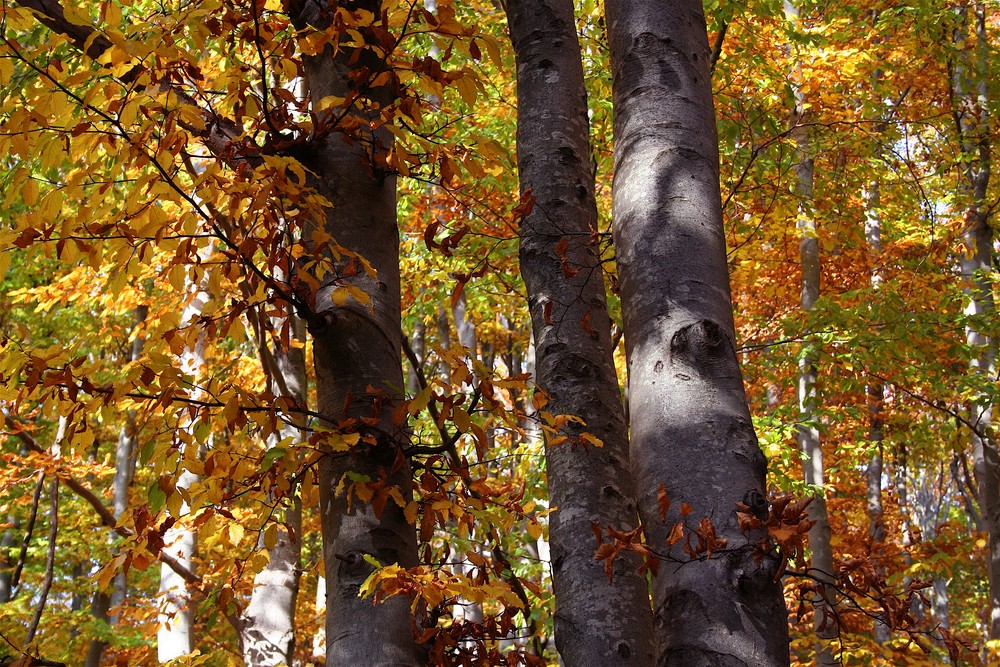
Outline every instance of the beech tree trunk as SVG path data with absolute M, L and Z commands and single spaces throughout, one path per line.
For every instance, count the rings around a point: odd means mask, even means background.
M 765 459 L 756 441 L 738 364 L 721 211 L 718 148 L 709 71 L 709 48 L 702 5 L 698 0 L 606 0 L 615 114 L 615 164 L 613 216 L 629 375 L 631 455 L 639 492 L 639 507 L 649 546 L 665 556 L 652 580 L 657 666 L 789 665 L 787 615 L 773 557 L 761 558 L 753 543 L 764 535 L 745 536 L 738 527 L 736 504 L 742 501 L 762 516 L 766 515 Z M 691 558 L 679 543 L 670 548 L 666 539 L 676 523 L 683 523 L 687 534 L 710 523 L 719 539 L 714 553 Z M 660 485 L 673 501 L 661 520 Z M 686 517 L 680 513 L 682 501 L 692 508 Z
M 959 9 L 959 21 L 954 37 L 958 54 L 952 73 L 954 94 L 953 109 L 963 157 L 960 196 L 965 205 L 965 228 L 963 232 L 966 248 L 961 260 L 961 269 L 968 295 L 966 341 L 972 352 L 972 372 L 982 383 L 997 382 L 995 341 L 978 329 L 973 318 L 987 320 L 996 312 L 992 283 L 994 238 L 989 218 L 992 210 L 986 198 L 991 175 L 990 108 L 989 89 L 990 75 L 986 9 L 979 3 L 969 2 Z M 977 481 L 981 519 L 988 537 L 989 617 L 986 633 L 990 639 L 1000 639 L 1000 456 L 992 423 L 993 405 L 988 393 L 984 392 L 969 405 L 974 470 Z
M 295 610 L 300 578 L 302 506 L 292 487 L 287 493 L 292 499 L 284 512 L 283 522 L 277 525 L 277 540 L 268 550 L 269 562 L 262 571 L 256 574 L 250 601 L 240 620 L 240 641 L 245 664 L 255 667 L 275 667 L 279 665 L 291 665 L 295 639 Z M 286 398 L 297 408 L 305 409 L 307 385 L 304 348 L 294 346 L 284 347 L 279 343 L 273 345 L 268 355 L 261 335 L 261 349 L 270 392 L 277 396 Z M 303 442 L 305 421 L 301 412 L 283 415 L 286 420 L 269 444 L 276 447 L 277 441 L 289 438 L 296 444 Z M 293 342 L 304 342 L 303 322 L 293 316 L 290 322 Z M 273 329 L 280 331 L 285 323 L 285 318 L 274 318 Z M 263 534 L 258 548 L 265 548 Z
M 831 642 L 839 634 L 832 583 L 834 572 L 830 525 L 824 488 L 825 481 L 822 444 L 816 416 L 819 340 L 808 331 L 799 356 L 799 373 L 797 389 L 799 413 L 797 431 L 798 444 L 802 454 L 804 482 L 818 489 L 808 509 L 808 517 L 815 522 L 808 534 L 811 553 L 810 573 L 822 585 L 813 598 L 814 623 L 817 639 L 815 664 L 820 667 L 832 667 L 838 664 Z M 820 294 L 821 265 L 817 227 L 813 212 L 814 166 L 809 128 L 804 125 L 805 100 L 796 71 L 789 80 L 795 95 L 795 106 L 792 111 L 790 136 L 795 140 L 797 153 L 795 193 L 799 201 L 797 226 L 800 231 L 801 310 L 807 318 Z M 785 13 L 793 30 L 797 29 L 799 10 L 795 4 L 785 0 Z
M 314 247 L 317 258 L 324 258 L 328 270 L 315 297 L 314 311 L 306 318 L 313 339 L 318 409 L 332 429 L 348 422 L 348 430 L 360 432 L 363 440 L 348 452 L 331 452 L 320 463 L 320 509 L 327 590 L 326 659 L 328 666 L 367 665 L 374 667 L 400 667 L 419 664 L 409 598 L 400 595 L 376 604 L 359 596 L 359 587 L 374 570 L 365 557 L 371 557 L 383 565 L 415 566 L 418 561 L 415 530 L 392 499 L 380 514 L 356 496 L 347 501 L 351 479 L 347 475 L 397 487 L 406 503 L 412 498 L 412 474 L 405 452 L 409 444 L 409 434 L 391 421 L 393 405 L 405 385 L 401 359 L 401 327 L 399 243 L 396 219 L 396 180 L 393 174 L 380 171 L 373 161 L 374 154 L 392 149 L 392 134 L 383 126 L 373 130 L 357 107 L 349 115 L 361 121 L 351 137 L 338 132 L 316 139 L 299 159 L 316 175 L 312 185 L 330 202 L 323 230 L 339 245 L 367 260 L 378 274 L 372 278 L 349 256 L 337 262 L 329 251 Z M 350 78 L 350 71 L 366 65 L 371 73 L 384 70 L 380 55 L 370 48 L 341 46 L 336 54 L 329 46 L 319 55 L 304 57 L 305 77 L 313 105 L 329 95 L 345 99 L 352 92 L 380 107 L 392 100 L 389 85 L 374 86 Z M 289 3 L 297 29 L 326 30 L 333 15 L 325 2 L 299 1 Z M 338 284 L 361 288 L 371 300 L 370 307 L 351 298 L 341 307 L 334 306 L 332 295 Z M 382 14 L 379 0 L 341 3 L 341 7 L 370 11 L 378 22 Z M 343 479 L 344 490 L 336 491 Z
M 595 559 L 594 525 L 626 532 L 638 527 L 634 484 L 628 465 L 628 437 L 614 360 L 602 270 L 595 244 L 597 220 L 586 95 L 572 0 L 507 0 L 507 15 L 517 63 L 518 118 L 517 149 L 522 201 L 533 196 L 535 205 L 520 223 L 520 266 L 527 290 L 536 349 L 536 385 L 547 394 L 546 412 L 581 419 L 585 424 L 568 423 L 546 437 L 546 461 L 550 501 L 555 510 L 550 516 L 550 540 L 555 601 L 555 642 L 563 664 L 569 667 L 593 665 L 651 665 L 653 660 L 652 621 L 645 575 L 639 572 L 640 561 L 633 552 L 615 562 L 613 581 L 604 571 L 604 562 Z M 592 434 L 604 444 L 599 448 L 581 438 L 582 433 Z
M 187 580 L 164 563 L 160 569 L 160 608 L 158 616 L 157 651 L 159 662 L 164 663 L 191 653 L 194 649 L 194 610 L 192 606 L 192 592 Z M 194 557 L 197 551 L 197 532 L 180 521 L 165 532 L 163 550 L 189 571 L 196 571 Z M 181 359 L 181 370 L 191 377 L 194 388 L 191 395 L 196 399 L 199 394 L 199 376 L 204 364 L 205 335 L 203 330 L 198 336 L 194 345 L 184 350 Z M 207 270 L 202 279 L 192 285 L 192 295 L 182 314 L 180 328 L 194 326 L 209 298 L 208 289 L 208 275 Z M 189 446 L 182 447 L 175 485 L 180 489 L 188 489 L 200 479 L 199 475 L 184 467 L 184 459 L 197 457 L 197 452 L 186 451 Z M 214 253 L 214 244 L 210 244 L 198 254 L 203 259 L 208 259 Z M 189 511 L 185 501 L 181 506 L 179 519 Z
M 869 417 L 869 445 L 872 449 L 866 472 L 866 501 L 869 520 L 869 537 L 873 554 L 879 563 L 878 569 L 879 575 L 885 577 L 885 568 L 880 564 L 883 557 L 886 532 L 882 491 L 882 480 L 884 469 L 884 416 L 885 384 L 877 378 L 871 376 L 866 387 Z M 880 184 L 873 181 L 863 193 L 865 204 L 865 232 L 867 244 L 874 264 L 870 277 L 873 292 L 878 290 L 882 283 L 882 275 L 878 266 L 882 255 L 880 200 Z M 880 646 L 889 640 L 891 631 L 881 615 L 873 622 L 873 637 Z M 878 321 L 878 315 L 872 312 L 873 321 Z

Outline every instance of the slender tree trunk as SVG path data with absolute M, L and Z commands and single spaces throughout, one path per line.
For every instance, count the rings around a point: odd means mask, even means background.
M 194 610 L 192 604 L 192 592 L 187 581 L 171 568 L 161 564 L 159 593 L 161 597 L 158 619 L 157 650 L 159 662 L 166 662 L 191 653 L 194 648 Z M 163 550 L 191 572 L 195 570 L 194 558 L 197 550 L 197 532 L 179 521 L 165 532 Z M 196 398 L 199 393 L 199 379 L 204 363 L 205 334 L 202 330 L 194 344 L 182 353 L 181 370 L 191 378 L 195 388 L 192 393 Z M 194 326 L 209 298 L 208 289 L 208 273 L 206 272 L 200 283 L 192 287 L 193 293 L 181 316 L 181 328 Z M 190 445 L 182 448 L 177 477 L 175 483 L 177 489 L 188 489 L 200 480 L 198 475 L 184 467 L 184 459 L 197 456 L 196 452 L 187 451 Z M 202 259 L 207 259 L 215 252 L 213 243 L 198 253 Z M 188 506 L 186 502 L 181 505 L 180 518 L 187 514 Z
M 352 479 L 367 478 L 373 483 L 397 487 L 405 504 L 412 498 L 412 474 L 405 452 L 409 444 L 409 432 L 391 421 L 392 408 L 404 386 L 401 356 L 401 305 L 395 175 L 379 171 L 372 157 L 392 148 L 392 133 L 372 122 L 356 109 L 350 116 L 360 122 L 353 138 L 336 132 L 312 142 L 300 159 L 317 176 L 312 183 L 330 203 L 323 229 L 336 243 L 368 261 L 378 274 L 372 278 L 349 257 L 336 261 L 328 251 L 315 250 L 329 268 L 315 297 L 315 311 L 306 319 L 314 344 L 318 409 L 332 429 L 351 422 L 349 429 L 360 432 L 363 440 L 348 452 L 331 453 L 320 462 L 320 508 L 327 587 L 326 665 L 368 665 L 372 667 L 399 667 L 419 664 L 409 599 L 399 595 L 376 604 L 359 596 L 359 588 L 373 570 L 367 558 L 408 568 L 418 563 L 415 529 L 392 499 L 381 513 L 355 496 L 348 501 Z M 375 74 L 387 67 L 373 48 L 341 46 L 336 55 L 329 46 L 320 55 L 304 57 L 305 76 L 313 105 L 330 95 L 344 99 L 356 92 L 380 107 L 391 102 L 390 85 L 358 87 L 348 74 L 362 66 Z M 333 15 L 325 2 L 299 1 L 290 3 L 291 16 L 299 29 L 326 30 Z M 338 282 L 363 290 L 370 300 L 370 306 L 351 299 L 338 308 L 332 300 Z M 369 11 L 376 21 L 382 20 L 379 0 L 365 0 L 340 6 Z M 359 28 L 367 40 L 371 36 L 364 25 Z
M 995 341 L 977 329 L 975 319 L 988 320 L 995 312 L 992 278 L 993 264 L 992 249 L 994 240 L 989 218 L 990 210 L 986 199 L 991 172 L 991 152 L 989 120 L 989 51 L 986 10 L 980 3 L 970 2 L 959 9 L 959 22 L 954 38 L 958 52 L 952 75 L 954 114 L 961 144 L 963 176 L 960 188 L 961 200 L 966 204 L 964 238 L 967 247 L 960 263 L 969 299 L 965 312 L 969 319 L 966 329 L 966 342 L 973 352 L 972 371 L 983 383 L 997 382 Z M 1000 458 L 992 422 L 993 405 L 985 392 L 969 406 L 974 467 L 982 521 L 988 537 L 989 618 L 987 632 L 990 639 L 1000 639 Z
M 292 487 L 287 494 L 293 497 L 284 513 L 284 521 L 276 526 L 275 544 L 267 546 L 263 534 L 257 548 L 268 548 L 268 563 L 255 577 L 250 602 L 242 616 L 240 624 L 240 642 L 245 663 L 257 667 L 273 667 L 291 664 L 295 640 L 295 611 L 300 575 L 302 506 Z M 258 336 L 271 394 L 287 399 L 297 410 L 306 408 L 307 383 L 304 348 L 276 343 L 268 354 L 263 335 Z M 296 445 L 304 440 L 305 419 L 300 411 L 281 416 L 286 420 L 269 444 L 277 447 L 278 441 L 290 438 Z M 290 316 L 291 342 L 303 343 L 306 336 L 300 319 Z M 285 324 L 285 318 L 273 318 L 272 327 L 280 331 Z
M 13 549 L 17 541 L 15 531 L 19 523 L 14 515 L 8 515 L 7 520 L 12 526 L 6 529 L 0 537 L 0 604 L 5 603 L 10 601 L 12 592 L 11 579 L 13 568 Z
M 578 418 L 585 424 L 567 423 L 546 435 L 546 460 L 550 501 L 555 510 L 550 516 L 550 540 L 555 600 L 555 642 L 562 661 L 567 667 L 591 665 L 651 665 L 653 660 L 652 619 L 645 576 L 637 570 L 641 560 L 631 553 L 615 562 L 613 580 L 606 574 L 603 561 L 595 560 L 594 526 L 628 533 L 638 527 L 634 484 L 628 465 L 628 439 L 613 353 L 602 271 L 595 245 L 597 214 L 582 63 L 572 0 L 507 0 L 508 20 L 517 63 L 518 116 L 517 147 L 522 201 L 534 196 L 533 209 L 521 220 L 520 267 L 527 289 L 536 347 L 536 383 L 547 395 L 546 412 Z M 589 433 L 604 443 L 599 448 L 580 436 Z
M 820 667 L 832 667 L 840 662 L 835 658 L 832 642 L 839 634 L 833 587 L 834 572 L 830 525 L 824 488 L 825 482 L 822 446 L 816 413 L 818 402 L 816 390 L 818 372 L 819 340 L 807 332 L 806 340 L 799 354 L 798 400 L 799 412 L 797 438 L 802 455 L 804 482 L 818 490 L 808 509 L 809 518 L 815 522 L 808 534 L 811 553 L 810 573 L 821 585 L 813 598 L 814 623 L 817 639 L 815 664 Z M 806 99 L 794 74 L 790 82 L 795 95 L 795 107 L 792 112 L 790 133 L 796 144 L 797 155 L 795 192 L 799 200 L 797 225 L 800 231 L 801 309 L 807 318 L 819 296 L 821 267 L 817 226 L 812 209 L 814 181 L 814 164 L 808 126 L 803 125 Z M 785 13 L 794 30 L 800 13 L 795 4 L 786 0 Z
M 639 491 L 639 507 L 649 547 L 666 556 L 652 582 L 657 664 L 690 667 L 714 665 L 788 665 L 787 612 L 776 575 L 777 560 L 759 553 L 738 526 L 736 504 L 743 501 L 763 517 L 766 513 L 765 458 L 757 445 L 737 360 L 720 199 L 718 147 L 709 72 L 709 51 L 702 4 L 697 0 L 606 0 L 615 114 L 615 164 L 613 216 L 629 375 L 631 455 Z M 671 547 L 666 541 L 676 523 L 686 523 L 685 533 L 712 528 L 726 543 L 693 559 L 682 550 L 683 541 Z M 674 502 L 661 514 L 660 485 Z M 692 508 L 687 517 L 681 514 L 682 501 Z M 753 533 L 751 542 L 764 538 Z
M 882 479 L 884 471 L 884 416 L 885 384 L 876 377 L 869 377 L 866 388 L 869 418 L 869 444 L 871 452 L 866 472 L 866 500 L 869 523 L 868 534 L 879 575 L 885 578 L 885 568 L 882 564 L 886 534 L 882 488 Z M 881 184 L 876 180 L 870 181 L 862 193 L 865 209 L 865 236 L 872 263 L 870 282 L 874 296 L 882 286 L 883 278 L 880 267 L 882 256 Z M 881 615 L 874 621 L 873 636 L 877 644 L 882 645 L 890 639 L 891 631 Z M 886 128 L 886 122 L 880 122 L 874 135 L 879 136 Z M 882 79 L 882 71 L 877 69 L 872 79 L 875 84 Z M 878 323 L 879 314 L 873 310 L 870 315 L 873 321 Z M 880 144 L 876 149 L 880 155 L 884 149 Z M 877 98 L 874 84 L 873 95 Z
M 113 515 L 117 521 L 128 508 L 128 494 L 134 468 L 133 452 L 136 439 L 136 412 L 128 409 L 116 443 L 115 462 L 115 474 L 113 480 Z M 110 609 L 119 608 L 126 598 L 127 592 L 127 577 L 124 572 L 120 572 L 113 578 L 111 591 L 100 591 L 95 595 L 92 606 L 92 612 L 95 618 L 105 621 L 114 626 L 117 622 L 117 613 L 113 617 L 109 613 Z M 144 322 L 148 313 L 148 306 L 140 305 L 135 308 L 135 334 L 130 349 L 128 361 L 133 362 L 141 356 L 144 343 L 144 338 L 138 330 Z M 95 638 L 90 643 L 84 664 L 85 667 L 98 667 L 108 643 Z M 113 534 L 112 539 L 118 539 Z
M 318 665 L 325 664 L 326 648 L 326 634 L 325 621 L 326 609 L 326 604 L 327 584 L 324 576 L 320 575 L 317 579 L 317 584 L 315 598 L 315 612 L 321 624 L 313 638 L 311 654 L 313 662 Z

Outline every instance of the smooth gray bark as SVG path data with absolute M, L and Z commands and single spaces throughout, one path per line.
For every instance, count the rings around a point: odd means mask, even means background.
M 162 663 L 187 655 L 194 650 L 194 612 L 191 587 L 180 574 L 164 563 L 160 569 L 160 608 L 158 616 L 157 651 L 158 661 Z M 197 532 L 179 521 L 164 533 L 163 551 L 192 573 L 196 568 L 194 560 L 197 550 Z M 193 384 L 192 396 L 196 399 L 200 395 L 199 380 L 204 364 L 205 332 L 201 331 L 193 345 L 183 351 L 180 362 L 181 370 L 190 377 Z M 206 271 L 199 283 L 194 283 L 189 286 L 191 296 L 181 316 L 180 328 L 194 326 L 209 299 L 208 288 L 208 274 Z M 183 467 L 184 447 L 175 483 L 178 489 L 188 489 L 200 480 L 200 476 Z M 214 251 L 214 243 L 201 250 L 198 256 L 203 260 L 210 258 Z M 182 502 L 179 519 L 188 513 L 188 505 Z M 191 424 L 182 424 L 186 428 Z
M 529 299 L 536 353 L 536 385 L 548 395 L 547 412 L 581 419 L 585 424 L 569 423 L 546 436 L 546 461 L 550 503 L 554 509 L 549 521 L 555 610 L 555 642 L 563 664 L 569 667 L 592 665 L 651 665 L 653 661 L 652 618 L 645 575 L 638 570 L 641 560 L 629 551 L 615 563 L 613 580 L 605 573 L 603 561 L 595 560 L 594 525 L 626 532 L 638 527 L 634 483 L 629 468 L 627 430 L 615 366 L 602 270 L 595 242 L 597 219 L 584 75 L 571 0 L 507 0 L 507 16 L 517 64 L 518 117 L 517 148 L 521 197 L 536 199 L 530 213 L 520 221 L 520 266 Z M 598 448 L 581 439 L 581 432 L 594 435 L 604 443 Z
M 313 247 L 317 259 L 323 259 L 328 270 L 316 295 L 313 310 L 305 319 L 313 339 L 318 409 L 332 429 L 347 421 L 349 430 L 360 432 L 364 439 L 349 452 L 331 453 L 320 461 L 320 507 L 327 592 L 326 659 L 328 666 L 359 665 L 398 667 L 419 664 L 409 599 L 400 595 L 378 603 L 359 597 L 359 588 L 373 571 L 366 555 L 385 565 L 415 566 L 418 561 L 415 531 L 394 501 L 387 502 L 381 515 L 357 497 L 350 498 L 336 488 L 348 473 L 397 487 L 406 503 L 412 498 L 412 475 L 405 451 L 409 445 L 409 432 L 391 422 L 393 403 L 399 400 L 405 386 L 401 358 L 401 327 L 399 243 L 396 219 L 396 175 L 380 171 L 372 159 L 374 153 L 391 149 L 393 135 L 383 127 L 371 131 L 363 110 L 355 108 L 347 117 L 360 121 L 349 137 L 339 131 L 314 139 L 298 158 L 317 176 L 311 183 L 331 204 L 322 228 L 336 243 L 368 261 L 378 274 L 372 278 L 348 256 L 337 261 L 328 250 Z M 330 46 L 319 55 L 304 57 L 305 77 L 313 105 L 329 95 L 344 98 L 353 91 L 376 109 L 392 100 L 389 86 L 370 87 L 366 82 L 351 81 L 350 70 L 365 66 L 372 74 L 386 69 L 375 49 L 341 46 L 336 55 Z M 298 29 L 326 30 L 333 14 L 324 2 L 299 1 L 290 3 L 290 14 Z M 371 300 L 370 307 L 351 298 L 340 308 L 331 299 L 336 280 L 363 290 Z M 380 1 L 367 0 L 340 4 L 343 8 L 368 10 L 380 21 Z
M 966 328 L 966 342 L 973 352 L 972 371 L 982 382 L 997 382 L 995 341 L 978 329 L 974 319 L 990 319 L 996 311 L 992 283 L 994 238 L 989 218 L 991 210 L 986 198 L 991 174 L 990 109 L 989 84 L 991 77 L 986 11 L 982 3 L 970 2 L 959 8 L 959 22 L 953 37 L 958 49 L 957 60 L 952 69 L 953 111 L 961 144 L 962 174 L 960 197 L 965 206 L 965 227 L 963 233 L 966 249 L 961 260 L 961 270 L 968 296 L 965 314 L 970 318 Z M 969 405 L 974 470 L 977 481 L 981 519 L 988 536 L 987 568 L 989 587 L 987 634 L 990 639 L 1000 639 L 1000 459 L 993 424 L 993 403 L 985 392 Z
M 788 665 L 787 612 L 776 575 L 777 560 L 756 550 L 763 534 L 744 535 L 737 526 L 736 503 L 746 502 L 763 516 L 766 511 L 765 459 L 757 443 L 738 366 L 720 198 L 718 147 L 709 72 L 709 48 L 702 5 L 698 0 L 606 0 L 612 66 L 615 121 L 614 231 L 628 364 L 632 463 L 639 491 L 639 507 L 649 546 L 666 556 L 652 582 L 657 664 L 690 667 L 725 665 Z M 677 522 L 686 522 L 688 535 L 706 517 L 719 537 L 728 541 L 721 551 L 691 559 L 680 543 L 668 548 L 667 536 Z M 661 484 L 673 501 L 662 522 L 657 498 Z M 686 519 L 680 514 L 682 501 L 693 509 Z
M 885 385 L 880 379 L 871 377 L 865 389 L 868 398 L 869 428 L 868 440 L 871 452 L 866 472 L 866 501 L 869 523 L 869 538 L 873 554 L 879 562 L 884 555 L 886 532 L 882 491 L 882 481 L 884 469 L 884 413 Z M 882 275 L 878 267 L 882 255 L 880 200 L 880 184 L 876 181 L 869 184 L 863 195 L 865 206 L 865 236 L 874 267 L 869 278 L 873 291 L 877 291 L 882 285 Z M 880 646 L 889 640 L 892 631 L 880 616 L 873 622 L 873 637 Z M 878 563 L 879 576 L 885 577 L 885 568 Z M 874 322 L 878 320 L 877 314 L 873 313 Z
M 819 340 L 808 332 L 799 356 L 799 372 L 797 390 L 799 413 L 797 431 L 798 444 L 802 454 L 804 481 L 817 490 L 808 509 L 808 516 L 814 523 L 808 533 L 811 558 L 809 572 L 822 586 L 813 597 L 815 631 L 817 636 L 815 665 L 822 667 L 832 667 L 838 664 L 831 641 L 840 634 L 835 609 L 834 572 L 830 525 L 824 487 L 825 481 L 822 444 L 816 416 Z M 809 128 L 803 124 L 806 99 L 794 74 L 790 81 L 795 97 L 795 107 L 792 111 L 790 135 L 796 143 L 795 191 L 798 201 L 797 226 L 800 232 L 801 310 L 807 318 L 820 295 L 821 264 L 817 225 L 813 214 L 814 166 Z M 784 5 L 786 16 L 796 30 L 799 15 L 798 6 L 787 0 Z
M 283 521 L 276 526 L 276 541 L 268 551 L 268 564 L 255 576 L 250 601 L 240 620 L 240 642 L 245 664 L 257 667 L 274 667 L 282 664 L 291 665 L 295 639 L 295 608 L 299 590 L 301 546 L 302 507 L 293 487 L 289 493 L 292 497 L 283 513 Z M 287 399 L 296 409 L 304 409 L 306 404 L 307 383 L 304 348 L 291 345 L 286 348 L 279 342 L 272 346 L 269 354 L 261 347 L 269 391 L 276 396 Z M 282 415 L 282 426 L 268 444 L 275 447 L 280 440 L 290 439 L 295 447 L 304 441 L 305 420 L 301 411 Z M 301 344 L 306 338 L 301 320 L 290 315 L 291 340 Z M 286 322 L 283 318 L 273 318 L 272 329 L 280 331 Z M 258 548 L 265 548 L 262 535 Z

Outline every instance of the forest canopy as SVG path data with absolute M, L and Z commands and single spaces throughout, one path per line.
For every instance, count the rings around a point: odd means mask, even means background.
M 1 0 L 0 34 L 0 665 L 567 665 L 988 665 L 1000 662 L 1000 464 L 993 413 L 998 397 L 995 143 L 1000 6 L 987 0 L 721 2 L 714 0 L 96 0 Z

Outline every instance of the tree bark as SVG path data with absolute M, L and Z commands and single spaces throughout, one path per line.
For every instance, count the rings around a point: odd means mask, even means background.
M 834 572 L 830 525 L 824 488 L 825 482 L 822 446 L 816 413 L 818 402 L 816 388 L 818 373 L 819 340 L 809 332 L 799 354 L 799 373 L 797 389 L 799 413 L 797 431 L 797 438 L 802 457 L 804 481 L 817 490 L 808 509 L 808 516 L 814 523 L 808 534 L 811 553 L 810 574 L 816 578 L 820 586 L 813 598 L 814 626 L 817 638 L 815 665 L 822 667 L 832 667 L 838 664 L 831 643 L 839 634 L 833 589 Z M 795 74 L 789 79 L 795 96 L 795 106 L 792 111 L 790 135 L 796 144 L 795 193 L 798 199 L 798 213 L 797 226 L 800 230 L 801 310 L 807 319 L 820 294 L 821 265 L 817 226 L 812 209 L 815 172 L 809 130 L 803 123 L 805 112 L 805 98 Z M 794 31 L 799 18 L 799 8 L 792 2 L 785 0 L 785 13 Z
M 295 640 L 295 613 L 300 577 L 302 506 L 293 487 L 286 493 L 293 498 L 284 512 L 284 521 L 277 525 L 276 541 L 268 550 L 268 564 L 255 576 L 251 598 L 240 622 L 240 642 L 245 663 L 257 667 L 274 667 L 291 664 Z M 298 409 L 306 408 L 307 383 L 304 348 L 291 345 L 286 348 L 280 343 L 274 344 L 268 355 L 262 334 L 259 339 L 269 390 L 272 394 L 286 399 Z M 301 412 L 283 415 L 282 426 L 268 443 L 276 447 L 279 441 L 289 439 L 297 446 L 304 441 L 305 419 Z M 301 320 L 290 315 L 291 340 L 303 344 L 305 335 Z M 285 317 L 273 318 L 272 329 L 280 331 L 285 324 Z M 257 548 L 266 548 L 262 536 Z M 272 496 L 271 502 L 281 502 Z
M 347 114 L 360 122 L 352 137 L 337 130 L 311 143 L 301 160 L 316 176 L 312 184 L 330 203 L 322 229 L 339 245 L 369 262 L 378 274 L 373 278 L 363 270 L 347 270 L 354 260 L 344 257 L 338 263 L 328 250 L 313 247 L 316 259 L 324 259 L 328 270 L 315 297 L 314 311 L 306 322 L 313 338 L 318 409 L 332 429 L 344 424 L 363 435 L 362 441 L 348 452 L 331 453 L 320 461 L 320 507 L 327 592 L 326 665 L 410 666 L 419 664 L 409 599 L 399 595 L 376 604 L 359 596 L 360 586 L 374 570 L 365 557 L 372 557 L 382 565 L 416 566 L 418 560 L 415 530 L 396 503 L 390 500 L 381 513 L 356 497 L 347 497 L 352 477 L 397 487 L 405 503 L 412 499 L 412 474 L 404 452 L 409 445 L 409 432 L 391 422 L 392 409 L 405 385 L 401 359 L 401 323 L 399 245 L 396 217 L 396 175 L 380 171 L 373 160 L 374 154 L 392 149 L 392 134 L 358 107 Z M 351 80 L 350 70 L 363 66 L 373 73 L 388 68 L 373 48 L 341 46 L 336 55 L 329 45 L 320 55 L 303 57 L 305 76 L 313 105 L 329 95 L 347 99 L 349 93 L 359 93 L 361 103 L 370 102 L 376 110 L 392 100 L 389 85 L 372 86 Z M 325 2 L 291 2 L 292 19 L 299 29 L 326 30 L 333 15 Z M 360 288 L 369 296 L 370 306 L 351 299 L 338 308 L 331 297 L 338 284 Z M 370 11 L 377 22 L 382 15 L 379 0 L 365 0 L 340 5 Z M 366 25 L 357 27 L 370 39 Z
M 953 107 L 962 155 L 961 201 L 965 204 L 963 235 L 966 247 L 961 260 L 961 270 L 968 296 L 966 342 L 972 352 L 972 373 L 981 383 L 997 382 L 995 341 L 977 329 L 975 320 L 992 318 L 996 310 L 992 284 L 994 238 L 990 224 L 990 208 L 986 198 L 991 174 L 991 147 L 988 111 L 990 71 L 986 10 L 980 3 L 970 2 L 959 8 L 959 19 L 954 36 L 958 59 L 952 69 Z M 989 587 L 987 634 L 990 639 L 1000 639 L 1000 456 L 992 423 L 993 405 L 985 391 L 969 405 L 973 459 L 982 522 L 988 537 L 987 567 Z
M 589 665 L 651 665 L 653 660 L 652 619 L 645 576 L 637 569 L 641 562 L 633 552 L 615 560 L 613 580 L 605 573 L 604 562 L 595 559 L 594 526 L 628 532 L 638 527 L 634 483 L 629 468 L 627 430 L 614 360 L 602 269 L 595 245 L 597 218 L 584 75 L 571 0 L 507 0 L 508 21 L 517 64 L 518 115 L 517 148 L 522 202 L 534 196 L 534 206 L 520 223 L 520 268 L 527 289 L 536 348 L 536 385 L 548 395 L 545 412 L 581 419 L 583 424 L 568 422 L 547 434 L 545 450 L 550 501 L 554 509 L 549 521 L 555 610 L 555 642 L 563 664 L 570 667 Z M 598 448 L 580 437 L 586 432 L 604 443 Z
M 192 591 L 189 583 L 177 572 L 164 563 L 161 567 L 159 592 L 161 597 L 158 618 L 157 648 L 158 660 L 162 663 L 187 655 L 194 650 L 194 610 L 192 606 Z M 165 532 L 163 551 L 189 571 L 195 571 L 194 557 L 197 551 L 197 532 L 179 521 Z M 196 399 L 200 392 L 199 377 L 204 364 L 205 332 L 201 331 L 194 345 L 183 351 L 181 358 L 181 370 L 190 377 L 194 388 L 192 394 Z M 193 285 L 191 297 L 181 316 L 181 328 L 197 326 L 196 321 L 209 299 L 207 271 L 201 281 Z M 193 454 L 182 449 L 175 486 L 179 489 L 187 489 L 200 480 L 199 475 L 183 467 L 183 459 Z M 198 255 L 206 261 L 214 252 L 214 242 L 202 250 Z M 187 502 L 182 502 L 179 519 L 183 517 L 189 510 Z
M 120 429 L 115 452 L 115 472 L 113 480 L 113 516 L 117 521 L 128 508 L 129 489 L 134 471 L 134 461 L 133 454 L 136 438 L 136 414 L 134 410 L 127 410 L 125 417 L 125 422 Z M 125 572 L 120 572 L 113 578 L 111 591 L 100 591 L 95 595 L 92 606 L 92 611 L 95 618 L 105 621 L 112 625 L 117 624 L 117 613 L 113 617 L 109 613 L 110 609 L 119 608 L 127 597 L 127 577 Z M 148 315 L 148 305 L 138 305 L 135 310 L 135 333 L 129 353 L 128 362 L 134 362 L 140 358 L 144 344 L 144 338 L 139 330 Z M 90 643 L 84 663 L 85 667 L 98 667 L 108 643 L 94 638 Z M 118 536 L 112 535 L 113 541 Z
M 718 148 L 709 72 L 709 49 L 702 5 L 699 1 L 608 0 L 606 4 L 612 67 L 615 116 L 615 164 L 613 216 L 628 365 L 632 461 L 639 490 L 639 507 L 649 546 L 666 556 L 652 582 L 657 666 L 745 665 L 764 666 L 789 664 L 787 618 L 773 556 L 761 557 L 753 543 L 764 535 L 745 536 L 738 527 L 736 504 L 744 501 L 762 515 L 766 513 L 765 460 L 754 433 L 737 359 L 721 209 Z M 699 528 L 703 516 L 726 543 L 722 551 L 690 558 L 678 544 L 669 548 L 667 538 L 676 523 L 686 523 L 686 535 Z M 660 520 L 659 486 L 674 500 Z M 682 501 L 692 508 L 686 519 L 681 513 Z

